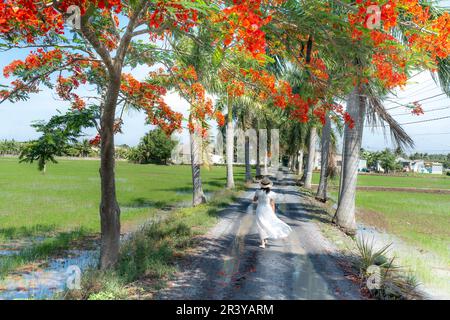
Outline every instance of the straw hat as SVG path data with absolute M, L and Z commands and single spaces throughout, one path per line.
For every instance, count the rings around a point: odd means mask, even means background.
M 264 177 L 260 182 L 261 189 L 262 188 L 271 188 L 272 186 L 273 185 L 271 180 L 266 177 Z

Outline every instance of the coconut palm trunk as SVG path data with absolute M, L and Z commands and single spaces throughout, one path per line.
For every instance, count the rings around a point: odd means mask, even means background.
M 229 102 L 228 107 L 227 123 L 226 138 L 226 154 L 227 176 L 227 182 L 226 186 L 228 189 L 232 189 L 235 187 L 233 171 L 234 153 L 234 130 L 233 125 L 232 106 Z
M 328 171 L 329 153 L 331 137 L 331 124 L 330 119 L 326 116 L 326 121 L 322 131 L 321 144 L 321 163 L 320 180 L 319 185 L 316 196 L 316 199 L 323 202 L 326 202 L 327 198 Z
M 317 128 L 313 126 L 310 130 L 310 135 L 309 139 L 308 152 L 307 166 L 305 174 L 305 180 L 304 187 L 310 189 L 312 188 L 312 177 L 314 166 L 315 150 L 317 134 Z
M 199 136 L 194 132 L 190 132 L 190 140 L 191 162 L 192 175 L 193 195 L 193 207 L 206 202 L 206 198 L 203 191 L 201 177 L 201 145 Z
M 252 178 L 250 160 L 250 137 L 246 136 L 245 139 L 245 179 L 247 183 L 252 182 Z
M 298 158 L 297 163 L 298 161 L 297 171 L 296 173 L 299 177 L 303 172 L 303 160 L 304 154 L 303 147 L 298 153 Z
M 339 203 L 334 219 L 335 223 L 348 234 L 353 235 L 356 233 L 355 204 L 356 189 L 360 150 L 362 142 L 362 138 L 366 108 L 366 98 L 361 95 L 361 88 L 356 87 L 349 96 L 347 104 L 347 110 L 354 122 L 354 128 L 351 128 L 347 125 L 345 125 L 343 151 L 343 163 L 341 173 L 341 181 Z
M 293 154 L 294 155 L 290 155 L 289 158 L 289 170 L 292 172 L 294 172 L 294 170 L 296 162 L 295 155 Z
M 260 152 L 260 140 L 259 129 L 257 129 L 256 132 L 256 174 L 255 172 L 256 178 L 259 178 L 261 175 Z

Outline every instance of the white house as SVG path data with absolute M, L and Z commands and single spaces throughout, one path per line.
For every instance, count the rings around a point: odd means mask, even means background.
M 367 173 L 367 160 L 361 159 L 359 159 L 358 170 L 358 171 L 362 172 L 360 171 L 366 171 Z
M 434 162 L 426 162 L 423 160 L 415 160 L 411 162 L 410 167 L 412 172 L 420 173 L 439 174 L 443 174 L 443 165 L 442 163 Z
M 320 170 L 321 168 L 321 152 L 316 150 L 314 164 L 314 170 Z M 335 163 L 335 165 L 339 171 L 342 164 L 342 155 L 340 154 L 335 154 L 334 157 Z M 363 171 L 367 170 L 367 161 L 360 158 L 358 166 L 358 171 Z
M 431 172 L 429 173 L 434 174 L 443 174 L 443 164 L 434 162 L 432 163 L 431 164 Z

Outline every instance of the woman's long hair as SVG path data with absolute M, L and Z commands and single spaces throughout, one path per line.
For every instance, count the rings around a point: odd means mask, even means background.
M 266 192 L 266 194 L 270 193 L 271 190 L 269 186 L 268 188 L 264 188 L 260 187 L 262 188 L 260 189 Z

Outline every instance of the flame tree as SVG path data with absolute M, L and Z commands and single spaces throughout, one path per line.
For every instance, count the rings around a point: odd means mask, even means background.
M 101 162 L 100 166 L 101 190 L 100 214 L 101 220 L 101 248 L 100 267 L 104 269 L 115 266 L 118 259 L 120 231 L 120 209 L 116 198 L 114 150 L 114 133 L 120 130 L 121 121 L 117 114 L 118 105 L 134 106 L 145 111 L 151 124 L 158 125 L 168 133 L 181 127 L 182 116 L 172 111 L 163 98 L 167 91 L 163 86 L 137 80 L 132 74 L 124 73 L 124 68 L 140 65 L 156 66 L 167 57 L 160 48 L 165 39 L 181 34 L 195 37 L 192 31 L 202 20 L 216 18 L 217 32 L 217 41 L 223 42 L 225 49 L 231 41 L 255 58 L 263 52 L 265 44 L 257 9 L 258 1 L 245 1 L 241 3 L 227 3 L 210 1 L 108 0 L 66 0 L 58 1 L 36 0 L 5 0 L 0 3 L 0 43 L 2 51 L 26 50 L 28 54 L 24 60 L 14 60 L 2 70 L 5 77 L 12 81 L 0 91 L 0 102 L 9 101 L 27 100 L 43 86 L 54 89 L 60 98 L 69 102 L 74 110 L 82 110 L 91 101 L 80 94 L 82 86 L 96 89 L 100 116 L 97 136 L 90 142 L 101 145 Z M 70 30 L 64 26 L 65 18 L 71 18 L 74 11 L 79 13 L 79 17 L 75 17 L 75 29 Z M 246 16 L 254 17 L 250 25 L 244 21 Z M 239 5 L 239 12 L 247 12 L 245 17 L 236 13 Z

